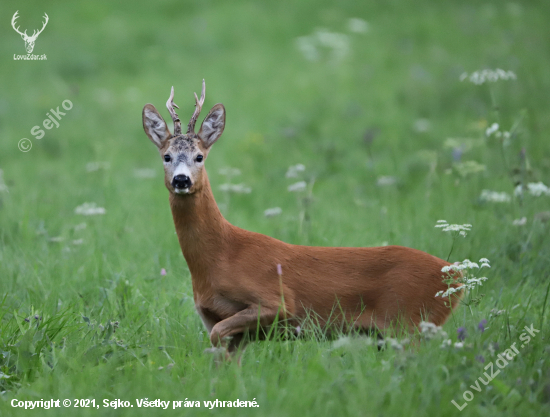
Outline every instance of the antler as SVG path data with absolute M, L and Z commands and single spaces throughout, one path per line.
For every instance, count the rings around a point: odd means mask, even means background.
M 181 135 L 181 122 L 178 115 L 177 114 L 174 109 L 174 107 L 176 108 L 180 108 L 173 102 L 174 94 L 174 88 L 172 85 L 171 93 L 169 98 L 166 104 L 168 110 L 171 116 L 174 123 L 174 136 Z
M 16 20 L 19 16 L 18 17 L 18 12 L 17 10 L 13 16 L 11 24 L 12 22 L 12 25 L 13 29 L 22 36 L 27 36 L 26 31 L 26 29 L 24 33 L 21 33 L 19 30 L 19 25 L 16 29 L 16 26 L 15 28 Z
M 45 17 L 45 23 L 44 21 L 43 26 L 38 32 L 35 29 L 33 32 L 33 36 L 32 34 L 31 38 L 36 39 L 41 32 L 43 31 L 47 24 L 49 20 L 49 18 L 47 14 L 45 13 L 44 19 Z
M 196 106 L 194 112 L 188 125 L 187 133 L 194 133 L 195 125 L 197 119 L 201 111 L 205 98 L 205 80 L 203 79 L 201 98 L 199 100 L 195 92 L 194 94 L 196 103 L 195 106 Z

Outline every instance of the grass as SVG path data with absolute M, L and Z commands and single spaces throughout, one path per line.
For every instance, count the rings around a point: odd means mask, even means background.
M 541 415 L 550 410 L 550 378 L 548 352 L 550 250 L 547 196 L 516 198 L 507 203 L 482 202 L 479 197 L 484 189 L 513 193 L 516 183 L 550 182 L 549 26 L 550 6 L 545 2 L 362 2 L 184 2 L 92 3 L 73 6 L 7 0 L 2 3 L 0 90 L 0 167 L 3 171 L 0 209 L 0 415 L 51 415 L 52 411 L 12 408 L 11 400 L 94 399 L 101 409 L 56 408 L 55 415 L 150 415 L 150 408 L 136 408 L 136 398 L 202 401 L 190 415 L 209 415 L 203 400 L 257 400 L 255 410 L 217 409 L 225 415 L 451 415 L 467 389 L 476 394 L 460 415 Z M 415 247 L 445 259 L 451 248 L 451 238 L 434 227 L 436 220 L 473 224 L 472 232 L 453 247 L 452 260 L 490 258 L 492 267 L 481 292 L 486 295 L 474 309 L 460 308 L 444 329 L 455 344 L 460 326 L 468 332 L 462 348 L 441 348 L 441 336 L 403 349 L 381 349 L 360 338 L 329 340 L 307 336 L 291 342 L 269 341 L 249 344 L 239 367 L 236 362 L 218 367 L 204 351 L 209 340 L 194 310 L 190 277 L 175 236 L 159 156 L 141 129 L 141 110 L 148 101 L 162 110 L 173 84 L 183 120 L 192 114 L 193 96 L 204 77 L 207 83 L 206 108 L 222 101 L 228 111 L 226 131 L 210 154 L 207 167 L 216 198 L 233 224 L 293 243 L 328 246 L 374 246 L 386 243 Z M 349 36 L 349 53 L 339 60 L 323 49 L 319 61 L 308 61 L 297 47 L 297 37 L 311 36 L 318 27 Z M 469 388 L 486 370 L 531 324 L 540 331 L 480 393 Z M 44 10 L 51 20 L 37 40 L 34 53 L 47 55 L 47 61 L 16 61 L 11 56 L 24 53 L 24 43 L 6 21 L 18 9 L 21 28 L 40 27 Z M 512 70 L 518 79 L 480 85 L 459 81 L 460 74 L 486 68 Z M 74 104 L 56 127 L 37 140 L 29 131 L 67 98 Z M 314 182 L 309 199 L 286 190 L 296 179 L 284 178 L 288 167 L 301 162 L 307 167 L 302 179 Z M 242 172 L 231 181 L 251 187 L 250 194 L 226 194 L 218 189 L 226 180 L 218 169 L 231 166 Z M 484 165 L 483 171 L 468 173 L 446 142 L 451 137 L 464 145 L 460 160 Z M 507 146 L 484 130 L 494 122 L 513 134 Z M 105 215 L 81 216 L 73 211 L 87 201 L 106 209 Z M 348 31 L 348 18 L 359 18 L 369 22 L 366 34 Z M 103 408 L 103 399 L 132 401 L 133 409 Z M 20 138 L 30 138 L 33 148 L 25 154 L 16 148 Z M 281 206 L 281 215 L 265 219 L 264 209 Z M 136 177 L 135 169 L 152 169 L 154 178 Z M 381 186 L 379 178 L 391 176 L 396 184 Z M 89 162 L 101 162 L 98 170 L 87 172 Z M 513 226 L 512 221 L 526 216 L 525 226 Z M 482 319 L 489 320 L 483 333 L 476 328 Z

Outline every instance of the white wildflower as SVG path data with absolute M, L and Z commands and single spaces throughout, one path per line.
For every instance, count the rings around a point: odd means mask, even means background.
M 505 310 L 500 310 L 495 308 L 490 311 L 490 317 L 494 316 L 498 316 L 501 315 L 507 311 Z
M 513 220 L 512 225 L 517 226 L 524 226 L 527 222 L 527 218 L 525 217 L 524 217 L 517 219 Z
M 403 350 L 403 345 L 399 340 L 394 338 L 389 337 L 382 340 L 378 341 L 378 346 L 383 346 L 389 344 L 393 349 L 398 350 Z
M 500 192 L 484 189 L 486 190 L 482 190 L 480 197 L 479 197 L 481 201 L 488 202 L 507 203 L 511 201 L 511 197 L 508 193 L 504 192 Z
M 307 183 L 304 181 L 300 181 L 288 186 L 287 190 L 290 192 L 300 192 L 305 191 L 307 187 Z
M 273 208 L 269 208 L 264 211 L 264 216 L 267 217 L 273 217 L 281 214 L 282 213 L 282 209 L 279 207 L 275 207 Z
M 453 167 L 458 174 L 462 177 L 466 177 L 470 175 L 486 171 L 486 166 L 477 162 L 473 160 L 468 160 L 466 161 L 453 163 Z
M 349 39 L 347 35 L 341 33 L 331 32 L 325 29 L 319 29 L 316 33 L 318 41 L 321 46 L 331 50 L 332 59 L 337 60 L 342 59 L 348 53 L 349 47 Z
M 491 126 L 486 129 L 486 133 L 485 131 L 487 137 L 490 137 L 491 135 L 499 130 L 499 124 L 497 123 L 493 123 Z
M 139 169 L 134 169 L 134 177 L 139 178 L 147 179 L 156 177 L 156 170 L 149 168 L 143 168 Z
M 530 193 L 532 195 L 537 197 L 543 195 L 550 196 L 550 188 L 541 182 L 537 182 L 539 183 L 529 183 L 527 186 Z
M 464 343 L 462 342 L 455 342 L 454 345 L 455 348 L 460 349 L 464 347 Z
M 77 225 L 74 228 L 75 232 L 78 231 L 85 229 L 87 226 L 87 224 L 85 223 L 81 223 Z
M 436 225 L 434 226 L 437 228 L 441 228 L 443 232 L 448 232 L 455 233 L 463 237 L 465 237 L 467 234 L 471 229 L 472 225 L 470 224 L 461 224 L 463 225 L 455 224 L 449 224 L 445 221 L 438 221 Z
M 296 39 L 297 47 L 301 51 L 305 58 L 311 61 L 317 61 L 325 51 L 333 62 L 338 62 L 348 54 L 349 50 L 349 39 L 347 35 L 340 33 L 331 32 L 326 29 L 322 28 L 316 30 L 312 35 L 300 37 Z
M 369 27 L 368 23 L 364 20 L 359 18 L 350 18 L 348 21 L 348 29 L 350 32 L 359 33 L 365 33 L 368 31 Z
M 93 172 L 101 170 L 101 169 L 106 170 L 110 168 L 110 163 L 108 162 L 101 162 L 97 161 L 99 162 L 90 162 L 86 164 L 86 171 L 89 172 Z
M 445 266 L 440 270 L 448 276 L 444 280 L 449 286 L 446 291 L 438 291 L 435 296 L 438 297 L 448 297 L 455 293 L 465 289 L 470 290 L 482 285 L 489 278 L 485 277 L 477 277 L 473 276 L 473 272 L 471 270 L 476 269 L 480 269 L 485 267 L 490 268 L 489 261 L 486 257 L 479 260 L 480 265 L 467 259 L 461 262 L 456 262 L 452 265 Z M 450 271 L 461 271 L 461 275 L 457 276 L 452 276 Z M 451 286 L 447 280 L 452 277 L 454 282 L 457 286 Z
M 515 73 L 511 71 L 505 71 L 501 69 L 492 70 L 488 69 L 485 69 L 480 71 L 476 71 L 470 74 L 464 72 L 459 78 L 461 82 L 467 80 L 477 85 L 480 85 L 486 82 L 495 82 L 499 80 L 514 80 L 518 78 Z
M 433 323 L 424 321 L 422 321 L 419 325 L 421 336 L 427 339 L 431 339 L 436 336 L 441 336 L 439 337 L 447 338 L 447 332 L 443 331 L 441 326 L 437 326 Z
M 85 203 L 75 208 L 74 212 L 76 213 L 74 214 L 89 215 L 102 215 L 106 213 L 106 209 L 102 207 L 98 207 L 96 203 Z
M 230 178 L 241 175 L 241 171 L 239 169 L 230 167 L 226 167 L 224 168 L 220 168 L 218 172 L 222 175 L 226 177 Z
M 229 192 L 243 194 L 247 194 L 251 192 L 251 188 L 247 186 L 244 184 L 231 184 L 228 183 L 220 185 L 219 189 L 224 192 Z
M 383 187 L 386 186 L 391 186 L 397 183 L 397 181 L 396 177 L 392 176 L 381 176 L 377 178 L 377 183 L 376 181 L 377 186 Z
M 439 297 L 446 298 L 453 294 L 462 290 L 462 286 L 458 286 L 460 287 L 450 287 L 445 291 L 438 291 L 435 295 L 435 297 Z
M 450 339 L 444 339 L 440 347 L 442 348 L 446 348 L 450 346 L 451 346 L 452 342 L 452 340 Z
M 297 165 L 290 166 L 285 174 L 286 178 L 296 178 L 298 177 L 300 172 L 304 172 L 306 167 L 302 164 L 295 164 Z
M 351 338 L 348 336 L 340 336 L 337 340 L 332 343 L 332 348 L 335 349 L 349 345 L 351 341 Z

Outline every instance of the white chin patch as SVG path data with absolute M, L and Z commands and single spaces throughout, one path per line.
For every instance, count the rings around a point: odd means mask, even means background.
M 175 188 L 174 190 L 176 194 L 188 194 L 189 192 L 189 188 Z

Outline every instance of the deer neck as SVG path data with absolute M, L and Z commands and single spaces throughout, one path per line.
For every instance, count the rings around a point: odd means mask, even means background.
M 178 195 L 170 193 L 170 205 L 177 234 L 181 249 L 193 277 L 198 276 L 207 271 L 208 267 L 215 264 L 219 253 L 223 248 L 223 242 L 227 242 L 231 227 L 220 212 L 213 195 L 206 172 L 204 172 L 200 189 L 189 195 Z

